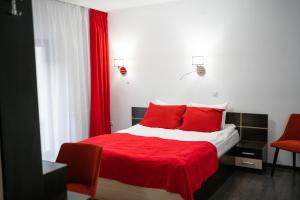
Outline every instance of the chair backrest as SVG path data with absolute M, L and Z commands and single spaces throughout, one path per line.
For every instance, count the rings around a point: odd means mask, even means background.
M 285 130 L 280 140 L 300 140 L 300 114 L 291 114 L 291 115 L 289 119 Z
M 97 185 L 97 181 L 99 176 L 101 156 L 102 151 L 102 147 L 90 144 L 76 143 L 66 143 L 61 146 L 56 162 L 63 163 L 67 164 L 67 183 L 77 183 L 85 185 L 88 187 L 93 187 Z M 92 190 L 96 190 L 96 188 L 92 188 Z

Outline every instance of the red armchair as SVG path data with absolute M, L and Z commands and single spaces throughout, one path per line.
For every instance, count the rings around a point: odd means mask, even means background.
M 288 123 L 284 132 L 282 136 L 276 141 L 271 144 L 271 146 L 276 148 L 273 163 L 271 174 L 271 176 L 273 176 L 276 165 L 279 149 L 283 149 L 284 150 L 293 152 L 293 167 L 295 170 L 296 166 L 296 153 L 300 153 L 300 114 L 292 114 L 289 119 Z
M 66 143 L 61 146 L 56 162 L 67 164 L 67 189 L 71 191 L 89 195 L 94 198 L 96 192 L 99 174 L 102 149 L 101 147 L 95 145 L 78 143 Z

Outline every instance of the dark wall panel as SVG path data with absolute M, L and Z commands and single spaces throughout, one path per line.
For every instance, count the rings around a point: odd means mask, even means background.
M 255 114 L 243 113 L 242 116 L 242 126 L 258 127 L 263 128 L 268 128 L 268 115 L 264 114 Z
M 243 128 L 241 129 L 242 135 L 242 140 L 246 140 L 257 141 L 267 142 L 268 138 L 268 129 L 263 129 L 247 128 Z
M 227 112 L 226 115 L 226 124 L 235 124 L 236 126 L 240 126 L 241 113 L 239 113 Z
M 132 118 L 141 119 L 145 118 L 144 117 L 144 115 L 147 110 L 147 108 L 141 107 L 133 107 L 132 110 Z
M 247 140 L 256 141 L 267 142 L 268 138 L 268 115 L 266 114 L 244 113 L 226 112 L 226 123 L 229 124 L 235 124 L 240 135 L 242 140 Z M 132 107 L 132 125 L 136 125 L 137 124 L 142 120 L 147 109 L 148 108 L 140 107 Z

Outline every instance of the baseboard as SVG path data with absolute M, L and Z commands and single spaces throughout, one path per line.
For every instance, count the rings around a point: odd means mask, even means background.
M 276 168 L 282 168 L 289 169 L 293 169 L 293 166 L 278 164 L 276 164 Z M 266 163 L 266 166 L 271 167 L 272 167 L 272 164 L 270 163 Z M 296 170 L 300 170 L 300 167 L 296 167 Z

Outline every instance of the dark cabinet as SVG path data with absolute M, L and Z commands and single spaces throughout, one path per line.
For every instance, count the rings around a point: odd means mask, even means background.
M 14 16 L 10 13 L 12 9 L 11 1 L 5 0 L 0 0 L 0 96 L 0 110 L 1 136 L 0 134 L 1 147 L 2 169 L 5 200 L 18 200 L 22 199 L 41 200 L 43 189 L 42 167 L 40 141 L 38 107 L 35 62 L 34 44 L 33 25 L 31 1 L 17 1 L 17 7 L 22 14 Z

